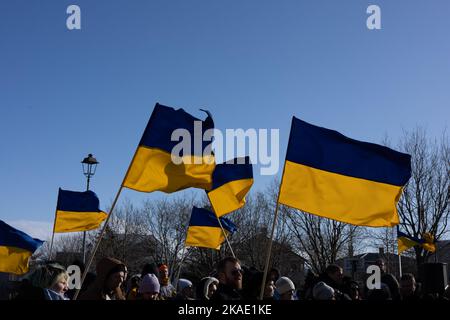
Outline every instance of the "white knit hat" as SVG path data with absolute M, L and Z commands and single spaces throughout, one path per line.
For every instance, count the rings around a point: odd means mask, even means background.
M 281 277 L 275 282 L 276 291 L 281 295 L 291 290 L 295 290 L 295 286 L 293 282 L 287 277 Z

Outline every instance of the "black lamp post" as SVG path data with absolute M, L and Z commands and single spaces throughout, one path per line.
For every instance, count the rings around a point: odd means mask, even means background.
M 81 161 L 82 164 L 83 172 L 87 179 L 87 190 L 89 190 L 89 185 L 91 176 L 92 176 L 95 174 L 97 165 L 99 162 L 94 158 L 92 154 L 88 154 L 88 157 L 84 158 L 82 162 Z
M 90 182 L 90 178 L 95 174 L 98 162 L 93 156 L 93 155 L 89 153 L 87 157 L 83 159 L 82 163 L 83 173 L 86 176 L 87 180 L 87 186 L 86 190 L 88 191 L 89 190 Z M 86 231 L 84 231 L 83 234 L 83 264 L 85 264 L 86 242 Z

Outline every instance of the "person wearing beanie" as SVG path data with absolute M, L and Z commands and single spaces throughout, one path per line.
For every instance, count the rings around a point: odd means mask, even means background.
M 294 300 L 295 285 L 294 284 L 290 278 L 286 277 L 281 277 L 276 281 L 275 286 L 280 300 Z
M 175 287 L 170 283 L 169 270 L 168 266 L 164 264 L 160 264 L 158 267 L 159 277 L 159 281 L 161 286 L 160 291 L 160 296 L 165 299 L 171 299 L 175 297 L 177 293 Z
M 160 284 L 156 275 L 152 274 L 146 274 L 142 279 L 139 287 L 138 292 L 142 300 L 160 300 L 159 298 L 160 288 Z
M 197 300 L 210 300 L 211 297 L 217 289 L 218 283 L 219 285 L 219 280 L 213 277 L 204 277 L 206 278 L 202 278 L 196 287 L 196 296 Z
M 187 279 L 182 279 L 182 278 L 178 280 L 177 289 L 178 294 L 177 295 L 175 299 L 176 300 L 194 300 L 193 297 L 193 285 L 191 281 Z
M 314 300 L 335 300 L 335 290 L 324 282 L 320 281 L 314 286 L 313 291 L 313 296 Z

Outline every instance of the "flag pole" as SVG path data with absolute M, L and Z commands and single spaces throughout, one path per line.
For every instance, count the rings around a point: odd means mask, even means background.
M 222 231 L 227 243 L 234 258 L 236 258 L 236 257 L 229 241 L 226 233 L 221 223 L 220 218 L 216 216 L 217 218 L 220 226 L 222 230 Z
M 92 263 L 95 255 L 99 247 L 101 241 L 106 231 L 107 226 L 117 202 L 122 190 L 124 187 L 124 182 L 125 182 L 128 175 L 131 167 L 135 159 L 139 146 L 139 144 L 136 148 L 135 152 L 123 180 L 119 189 L 112 204 L 110 211 L 105 222 L 99 238 L 89 259 L 88 263 L 85 267 L 82 277 L 79 289 L 77 289 L 74 295 L 73 300 L 76 300 L 78 296 L 87 274 Z
M 177 274 L 175 280 L 174 284 L 175 284 L 176 287 L 178 285 L 178 282 L 180 275 L 182 267 L 183 264 L 185 259 L 186 246 L 185 244 L 182 252 L 182 258 L 180 262 L 180 266 L 179 266 Z M 176 289 L 178 288 L 174 288 Z
M 74 295 L 73 300 L 76 300 L 78 296 L 87 274 L 92 263 L 95 255 L 99 247 L 101 241 L 106 231 L 107 226 L 112 214 L 118 199 L 123 188 L 122 184 L 117 193 L 109 213 L 107 218 L 105 222 L 98 240 L 97 241 L 93 251 L 91 255 L 90 256 L 88 263 L 85 267 L 85 269 L 83 273 L 80 285 L 80 288 L 76 291 Z
M 55 215 L 53 229 L 51 242 L 49 256 L 48 260 L 51 260 L 52 256 L 52 253 L 54 241 L 55 230 L 57 215 L 57 208 L 56 206 Z
M 260 300 L 264 299 L 263 298 L 266 280 L 267 278 L 268 269 L 269 265 L 272 246 L 274 233 L 277 219 L 278 215 L 279 201 L 281 190 L 286 164 L 286 159 L 285 159 L 282 176 L 278 193 L 275 211 L 271 234 L 266 258 L 265 266 L 263 278 L 261 286 L 260 295 Z
M 399 260 L 399 275 L 401 279 L 402 276 L 402 264 L 401 257 L 401 253 L 398 254 Z

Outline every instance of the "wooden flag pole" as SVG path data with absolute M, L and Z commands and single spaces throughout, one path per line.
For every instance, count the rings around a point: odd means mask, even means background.
M 98 249 L 102 239 L 106 231 L 107 226 L 112 214 L 118 199 L 123 188 L 122 184 L 117 193 L 111 208 L 100 235 L 99 239 L 98 239 L 93 251 L 90 256 L 88 263 L 85 267 L 85 269 L 83 273 L 80 285 L 80 288 L 78 288 L 74 295 L 73 300 L 76 300 L 78 296 L 85 279 L 90 267 L 92 264 L 95 255 Z
M 57 206 L 55 212 L 54 224 L 53 229 L 51 242 L 49 256 L 48 260 L 51 260 L 52 256 L 52 253 L 54 241 L 55 230 L 57 215 Z M 58 196 L 59 198 L 59 195 Z
M 184 262 L 185 258 L 186 246 L 185 244 L 183 250 L 182 254 L 182 258 L 180 262 L 180 265 L 178 269 L 177 275 L 175 279 L 174 283 L 176 287 L 175 289 L 177 289 L 179 277 L 180 277 L 182 266 Z
M 221 223 L 220 218 L 216 216 L 217 218 L 220 226 L 222 230 L 222 231 L 227 243 L 234 258 L 236 258 L 236 257 L 229 241 L 226 233 Z
M 286 160 L 285 158 L 285 163 L 284 165 L 283 172 L 279 189 L 277 199 L 274 217 L 270 239 L 266 258 L 265 266 L 263 278 L 261 286 L 260 296 L 260 300 L 264 299 L 263 298 L 266 280 L 267 278 L 268 269 L 269 265 L 272 246 L 274 233 L 275 228 L 278 215 L 279 201 L 281 190 L 286 164 Z

